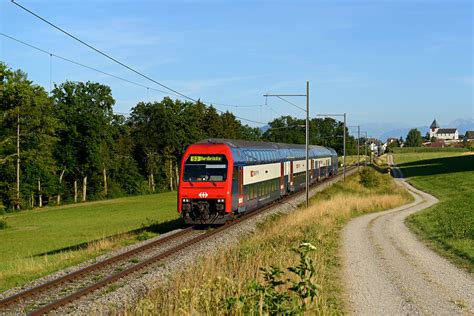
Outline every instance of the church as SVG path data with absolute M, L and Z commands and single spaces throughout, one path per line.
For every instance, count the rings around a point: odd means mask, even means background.
M 430 139 L 435 138 L 438 140 L 458 140 L 459 138 L 459 133 L 457 129 L 458 128 L 440 128 L 435 118 L 430 127 L 429 133 L 430 137 Z

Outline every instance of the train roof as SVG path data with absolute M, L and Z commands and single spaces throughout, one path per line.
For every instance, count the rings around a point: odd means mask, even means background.
M 298 158 L 305 158 L 305 145 L 254 141 L 227 139 L 211 138 L 209 139 L 205 139 L 197 143 L 200 144 L 224 144 L 230 147 L 235 161 L 247 162 L 252 161 L 254 162 L 259 161 L 261 162 L 279 160 L 285 157 Z M 321 146 L 309 145 L 309 152 L 311 157 L 318 157 L 337 156 L 336 152 L 334 149 Z M 275 154 L 267 155 L 259 155 L 261 151 L 272 152 Z

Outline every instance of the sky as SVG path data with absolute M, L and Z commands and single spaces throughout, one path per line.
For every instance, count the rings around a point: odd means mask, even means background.
M 457 119 L 474 119 L 473 31 L 474 27 L 474 1 L 449 0 L 377 1 L 300 1 L 202 1 L 194 0 L 154 1 L 82 0 L 62 1 L 16 0 L 22 5 L 92 45 L 159 82 L 193 98 L 214 104 L 218 109 L 231 111 L 237 116 L 265 123 L 284 114 L 304 118 L 305 112 L 274 97 L 264 98 L 263 94 L 305 94 L 306 81 L 310 81 L 310 115 L 347 112 L 348 125 L 373 124 L 392 126 L 428 126 L 435 117 L 442 125 Z M 37 51 L 0 35 L 0 59 L 14 69 L 20 68 L 28 74 L 30 79 L 50 90 L 51 85 L 67 81 L 94 81 L 109 85 L 116 100 L 115 111 L 128 114 L 139 101 L 161 100 L 165 94 L 113 78 Z M 154 89 L 164 89 L 102 56 L 41 21 L 7 0 L 0 0 L 0 32 L 55 54 Z M 306 105 L 305 97 L 291 97 L 290 101 L 301 107 Z M 263 124 L 243 121 L 254 127 Z

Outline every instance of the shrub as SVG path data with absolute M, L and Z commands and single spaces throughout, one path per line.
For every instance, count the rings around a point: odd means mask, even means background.
M 318 293 L 318 286 L 311 281 L 316 272 L 313 261 L 307 254 L 317 248 L 309 243 L 303 243 L 297 248 L 292 250 L 299 254 L 300 259 L 298 265 L 286 268 L 286 269 L 296 275 L 296 280 L 288 279 L 280 279 L 283 272 L 279 267 L 272 266 L 268 269 L 260 268 L 264 278 L 263 284 L 254 279 L 249 285 L 247 294 L 237 297 L 232 296 L 227 298 L 226 303 L 227 310 L 231 312 L 238 308 L 240 308 L 244 314 L 257 314 L 257 312 L 272 315 L 282 315 L 303 314 L 306 309 L 307 300 L 313 301 Z
M 0 220 L 0 230 L 2 229 L 6 229 L 8 226 L 7 222 L 5 221 L 7 220 L 1 219 Z
M 364 168 L 359 172 L 360 178 L 360 184 L 367 188 L 373 188 L 378 186 L 379 184 L 379 178 L 376 171 L 371 168 Z

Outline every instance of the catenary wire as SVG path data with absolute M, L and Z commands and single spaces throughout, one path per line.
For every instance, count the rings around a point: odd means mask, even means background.
M 48 55 L 48 56 L 57 58 L 62 60 L 76 65 L 114 78 L 134 85 L 140 87 L 147 89 L 147 99 L 149 90 L 151 90 L 162 93 L 166 95 L 171 95 L 179 98 L 179 95 L 166 91 L 147 86 L 125 78 L 109 73 L 73 60 L 56 54 L 36 46 L 28 43 L 6 34 L 0 32 L 0 35 L 21 44 Z M 212 105 L 227 106 L 231 106 L 231 105 L 206 101 L 205 103 L 208 103 Z M 235 105 L 234 107 L 251 107 L 260 106 L 262 105 Z M 236 118 L 243 120 L 250 121 L 261 124 L 265 124 L 266 123 L 250 120 L 236 116 Z M 223 113 L 225 112 L 216 108 L 217 112 Z M 52 61 L 50 59 L 50 66 Z M 49 79 L 52 81 L 52 78 Z
M 280 96 L 276 96 L 276 97 L 289 104 L 305 112 L 306 112 L 306 109 L 304 109 L 301 107 L 287 100 Z
M 12 0 L 11 1 L 12 3 L 54 28 L 93 50 L 120 65 L 144 78 L 184 98 L 194 102 L 198 102 L 199 101 L 186 95 L 168 86 L 161 83 L 131 67 L 127 65 L 106 53 L 91 45 L 87 43 L 70 33 L 65 30 L 42 17 L 20 4 Z M 238 119 L 258 124 L 267 124 L 262 122 L 241 117 L 234 115 Z M 221 113 L 225 112 L 217 109 L 216 110 Z

